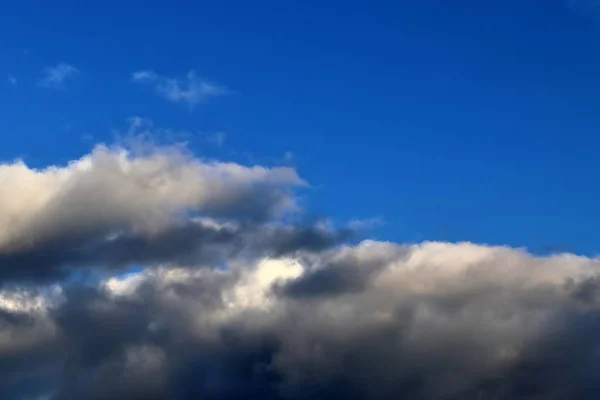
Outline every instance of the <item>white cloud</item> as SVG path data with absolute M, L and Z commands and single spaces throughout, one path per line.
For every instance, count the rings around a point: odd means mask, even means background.
M 267 168 L 260 166 L 248 167 L 233 163 L 214 162 L 196 159 L 177 147 L 154 148 L 149 144 L 141 155 L 124 148 L 114 148 L 98 145 L 90 154 L 65 166 L 51 166 L 41 170 L 31 168 L 21 161 L 0 165 L 0 180 L 3 189 L 0 198 L 0 250 L 56 236 L 65 231 L 80 232 L 101 229 L 132 229 L 153 232 L 161 229 L 179 214 L 189 211 L 218 214 L 239 211 L 240 207 L 248 212 L 280 213 L 295 208 L 295 201 L 288 189 L 304 183 L 292 168 Z M 140 119 L 133 123 L 143 123 Z
M 186 104 L 192 109 L 198 104 L 206 102 L 214 98 L 223 96 L 231 93 L 227 88 L 219 84 L 204 79 L 198 76 L 194 70 L 188 72 L 185 78 L 177 78 L 161 76 L 150 70 L 142 70 L 132 73 L 132 81 L 141 84 L 149 84 L 153 86 L 159 95 L 174 103 L 182 103 Z
M 43 76 L 39 83 L 40 86 L 49 88 L 62 89 L 65 87 L 65 81 L 81 72 L 75 67 L 66 63 L 62 62 L 52 67 L 46 67 L 43 72 Z

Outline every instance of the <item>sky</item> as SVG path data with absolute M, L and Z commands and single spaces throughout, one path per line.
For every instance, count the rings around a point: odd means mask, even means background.
M 113 142 L 115 130 L 125 131 L 128 117 L 140 116 L 163 128 L 226 137 L 220 148 L 194 136 L 190 145 L 204 155 L 243 162 L 294 163 L 313 187 L 309 194 L 312 211 L 338 220 L 380 218 L 387 223 L 376 230 L 378 237 L 402 241 L 447 240 L 523 246 L 537 253 L 557 249 L 592 255 L 599 251 L 593 232 L 598 224 L 593 181 L 598 170 L 596 105 L 599 21 L 592 1 L 574 0 L 480 2 L 464 1 L 452 4 L 429 0 L 420 2 L 381 2 L 377 7 L 365 2 L 225 2 L 170 7 L 168 2 L 107 2 L 88 4 L 58 0 L 52 7 L 29 1 L 3 6 L 2 28 L 6 40 L 1 42 L 3 86 L 0 96 L 3 129 L 0 146 L 1 159 L 25 158 L 32 166 L 63 162 L 84 155 L 95 141 Z M 184 80 L 189 71 L 228 90 L 227 95 L 212 96 L 193 105 L 153 93 L 152 86 L 133 83 L 133 72 L 151 70 L 160 76 Z M 75 69 L 58 87 L 40 85 L 45 69 L 65 64 Z
M 596 111 L 600 64 L 600 2 L 595 0 L 415 1 L 342 2 L 338 1 L 104 2 L 15 1 L 0 7 L 0 120 L 3 125 L 0 137 L 0 398 L 20 400 L 125 399 L 141 400 L 244 399 L 517 399 L 598 399 L 600 295 L 597 189 L 600 114 Z

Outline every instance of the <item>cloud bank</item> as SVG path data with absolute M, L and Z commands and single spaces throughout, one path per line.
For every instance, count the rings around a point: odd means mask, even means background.
M 404 244 L 366 240 L 354 242 L 356 232 L 320 223 L 299 225 L 289 216 L 299 211 L 296 191 L 306 185 L 294 169 L 242 165 L 201 159 L 178 147 L 151 147 L 144 150 L 98 145 L 88 155 L 64 165 L 35 170 L 20 161 L 0 165 L 0 364 L 0 397 L 8 399 L 263 399 L 590 399 L 600 391 L 595 372 L 600 368 L 599 345 L 596 333 L 600 327 L 600 259 L 563 254 L 540 257 L 515 248 L 464 243 L 436 243 Z

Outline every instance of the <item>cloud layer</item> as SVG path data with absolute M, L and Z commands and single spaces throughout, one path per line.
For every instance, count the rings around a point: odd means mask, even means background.
M 19 161 L 0 166 L 0 365 L 0 397 L 10 399 L 155 399 L 159 400 L 260 398 L 267 399 L 583 399 L 594 398 L 600 389 L 595 372 L 600 366 L 596 333 L 600 325 L 600 259 L 564 254 L 540 257 L 519 249 L 460 243 L 426 243 L 408 245 L 368 240 L 353 244 L 354 232 L 324 224 L 293 224 L 288 214 L 298 209 L 295 191 L 306 184 L 293 169 L 241 165 L 200 159 L 178 147 L 146 147 L 136 149 L 98 145 L 87 155 L 68 164 L 36 170 Z
M 566 255 L 538 258 L 516 249 L 461 244 L 429 243 L 408 246 L 367 241 L 355 246 L 344 246 L 298 257 L 272 258 L 232 265 L 229 269 L 178 267 L 149 269 L 124 277 L 110 278 L 91 288 L 67 287 L 33 291 L 4 291 L 2 301 L 0 369 L 8 371 L 0 390 L 4 398 L 26 387 L 49 393 L 56 399 L 85 398 L 89 399 L 298 398 L 350 398 L 365 399 L 588 398 L 599 389 L 594 372 L 599 366 L 597 351 L 599 260 Z

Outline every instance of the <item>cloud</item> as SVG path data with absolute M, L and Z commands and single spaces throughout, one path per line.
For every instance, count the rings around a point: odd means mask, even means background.
M 589 398 L 600 389 L 592 371 L 599 367 L 596 334 L 600 319 L 597 289 L 599 260 L 571 255 L 536 257 L 517 249 L 469 244 L 427 243 L 411 245 L 366 241 L 354 246 L 344 246 L 295 257 L 256 259 L 222 269 L 197 269 L 190 266 L 150 268 L 124 277 L 110 278 L 93 287 L 66 286 L 52 291 L 20 290 L 6 291 L 0 327 L 6 339 L 0 342 L 0 370 L 9 371 L 0 392 L 5 397 L 20 388 L 52 394 L 52 399 L 112 399 L 265 398 L 269 399 L 322 398 L 392 399 L 399 398 L 445 399 L 512 398 Z M 279 289 L 304 286 L 303 293 Z
M 225 132 L 220 131 L 212 134 L 208 135 L 207 140 L 210 143 L 212 143 L 218 147 L 222 147 L 224 144 L 226 140 L 227 136 Z
M 16 86 L 17 84 L 17 80 L 15 76 L 11 75 L 9 75 L 8 79 L 8 83 L 13 86 Z
M 20 161 L 0 165 L 0 179 L 3 183 L 3 194 L 0 198 L 0 279 L 9 277 L 47 279 L 65 273 L 64 267 L 80 264 L 88 265 L 103 260 L 110 264 L 125 265 L 132 262 L 149 262 L 177 256 L 168 251 L 183 251 L 187 244 L 189 252 L 199 251 L 198 240 L 219 241 L 226 231 L 190 221 L 189 216 L 221 218 L 234 218 L 252 226 L 298 209 L 292 190 L 306 184 L 292 168 L 269 168 L 203 160 L 194 157 L 179 147 L 156 147 L 149 145 L 135 150 L 97 145 L 90 154 L 63 166 L 52 166 L 36 171 Z M 251 231 L 249 227 L 229 233 L 241 235 Z
M 46 67 L 43 72 L 43 76 L 39 82 L 40 86 L 48 88 L 63 89 L 65 88 L 65 83 L 67 80 L 80 73 L 80 71 L 75 67 L 66 63 L 62 62 L 53 67 Z
M 427 242 L 411 244 L 366 240 L 356 243 L 356 232 L 378 221 L 351 221 L 344 230 L 325 223 L 302 223 L 296 192 L 306 184 L 294 168 L 253 166 L 203 159 L 180 145 L 160 146 L 138 138 L 116 146 L 96 145 L 89 154 L 65 164 L 35 169 L 21 161 L 0 164 L 0 399 L 155 399 L 160 400 L 261 398 L 278 399 L 512 399 L 595 398 L 600 388 L 594 373 L 599 367 L 597 331 L 600 327 L 600 259 L 565 253 L 540 257 L 520 249 L 464 243 Z M 151 121 L 138 117 L 130 119 L 129 135 L 156 131 Z
M 192 70 L 188 72 L 185 78 L 176 78 L 161 76 L 150 70 L 143 70 L 132 73 L 132 82 L 152 85 L 155 89 L 157 93 L 171 102 L 187 104 L 192 110 L 198 104 L 204 103 L 214 98 L 220 97 L 229 94 L 230 90 L 219 84 L 209 81 L 197 76 L 196 72 Z
M 285 162 L 289 163 L 293 161 L 294 159 L 294 154 L 292 152 L 288 151 L 284 153 L 284 157 L 283 158 Z
M 384 218 L 379 217 L 371 217 L 373 218 L 361 219 L 356 219 L 349 221 L 348 225 L 351 229 L 358 230 L 366 230 L 375 228 L 385 224 Z

